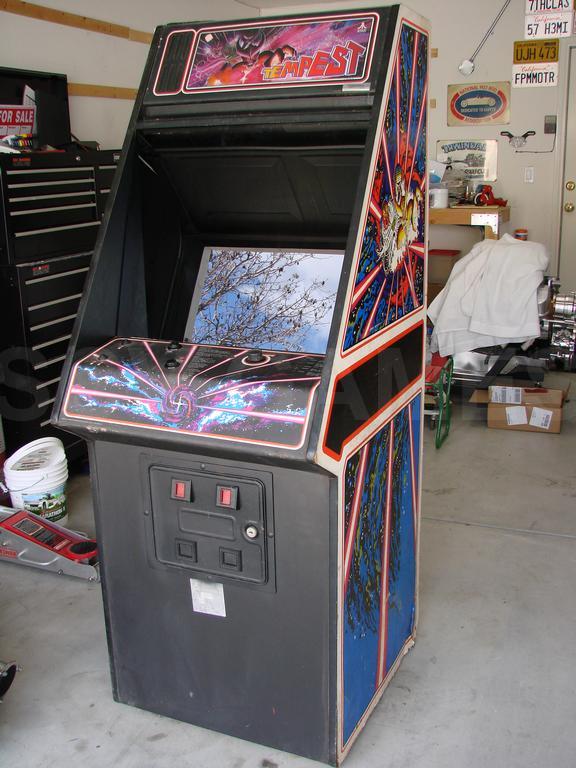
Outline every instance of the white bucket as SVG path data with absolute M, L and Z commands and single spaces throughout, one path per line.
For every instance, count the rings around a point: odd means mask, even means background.
M 67 521 L 66 496 L 65 492 L 68 473 L 67 461 L 62 442 L 56 438 L 44 438 L 32 442 L 20 449 L 5 462 L 4 469 L 5 482 L 9 490 L 12 504 L 15 508 L 24 509 L 64 526 Z

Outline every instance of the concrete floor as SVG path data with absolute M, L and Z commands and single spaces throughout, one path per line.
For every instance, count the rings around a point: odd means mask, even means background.
M 416 646 L 406 659 L 347 760 L 347 768 L 544 768 L 574 768 L 576 762 L 576 465 L 576 402 L 566 406 L 564 431 L 559 437 L 487 430 L 476 411 L 459 409 L 450 438 L 439 452 L 432 447 L 432 433 L 427 430 L 423 503 L 420 629 Z M 124 706 L 112 701 L 99 586 L 0 563 L 0 658 L 18 660 L 24 667 L 0 708 L 0 767 L 5 768 L 110 768 L 313 768 L 311 762 Z M 90 503 L 87 477 L 75 477 L 70 486 L 71 525 L 90 530 Z

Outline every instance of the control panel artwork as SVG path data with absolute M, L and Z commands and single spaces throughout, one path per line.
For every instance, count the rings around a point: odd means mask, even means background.
M 319 383 L 324 359 L 323 355 L 253 350 L 246 348 L 209 346 L 139 339 L 114 339 L 76 364 L 67 391 L 64 410 L 69 418 L 154 429 L 296 449 L 303 445 L 314 393 Z

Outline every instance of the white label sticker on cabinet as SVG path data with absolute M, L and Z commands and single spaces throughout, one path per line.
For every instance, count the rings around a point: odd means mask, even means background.
M 223 584 L 217 583 L 210 583 L 190 578 L 190 584 L 193 610 L 196 612 L 211 615 L 222 617 L 226 617 L 224 590 Z

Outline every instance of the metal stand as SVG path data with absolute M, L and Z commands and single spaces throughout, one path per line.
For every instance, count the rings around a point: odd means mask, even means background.
M 434 408 L 425 408 L 424 413 L 431 417 L 431 426 L 436 429 L 435 445 L 437 449 L 441 447 L 450 432 L 451 420 L 451 402 L 450 398 L 453 370 L 453 359 L 449 358 L 441 358 L 441 364 L 434 364 L 426 366 L 426 396 L 433 398 Z

